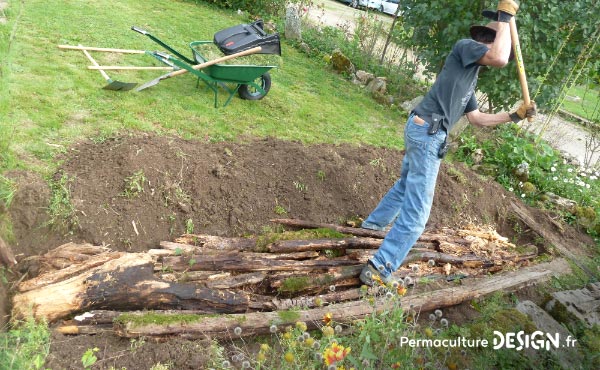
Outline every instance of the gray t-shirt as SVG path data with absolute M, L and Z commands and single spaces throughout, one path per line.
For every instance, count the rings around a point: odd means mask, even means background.
M 463 39 L 456 42 L 433 86 L 418 106 L 414 109 L 415 113 L 425 119 L 431 119 L 432 115 L 441 116 L 447 133 L 463 114 L 473 111 L 477 109 L 477 102 L 474 94 L 480 65 L 476 62 L 489 50 L 487 46 L 470 39 Z

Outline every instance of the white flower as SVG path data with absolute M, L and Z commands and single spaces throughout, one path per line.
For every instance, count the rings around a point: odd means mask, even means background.
M 512 192 L 515 190 L 511 187 L 510 187 L 507 189 L 511 192 Z
M 567 170 L 569 173 L 573 172 L 573 169 L 572 168 L 568 168 Z
M 556 170 L 557 169 L 553 166 L 552 168 L 551 166 L 551 172 L 555 172 Z
M 553 179 L 553 181 L 557 181 L 558 179 L 559 178 L 555 176 L 551 179 Z
M 564 178 L 566 179 L 563 179 L 563 182 L 566 183 L 568 182 L 568 179 Z
M 591 175 L 593 176 L 590 176 L 591 181 L 592 180 L 596 180 L 598 177 L 595 175 Z
M 524 194 L 521 194 L 521 197 L 524 198 L 526 197 L 526 194 L 522 193 Z
M 591 185 L 589 184 L 585 184 L 585 187 L 588 189 L 592 188 L 591 187 Z
M 523 182 L 519 182 L 518 186 L 521 187 L 523 186 Z
M 587 174 L 585 172 L 581 172 L 580 175 L 583 177 L 587 177 Z

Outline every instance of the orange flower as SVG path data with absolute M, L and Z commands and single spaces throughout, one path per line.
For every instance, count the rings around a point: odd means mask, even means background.
M 401 363 L 400 362 L 396 362 L 390 366 L 392 367 L 390 368 L 395 369 L 399 369 L 401 367 Z
M 331 346 L 326 348 L 323 354 L 323 357 L 326 365 L 328 366 L 342 360 L 350 353 L 351 349 L 350 347 L 346 348 L 334 342 Z
M 376 282 L 382 286 L 385 286 L 385 284 L 381 278 L 378 274 L 373 274 L 372 279 L 372 280 Z
M 328 326 L 331 325 L 332 317 L 332 313 L 329 312 L 325 314 L 323 318 L 323 322 Z
M 403 296 L 407 293 L 407 289 L 404 286 L 400 285 L 397 289 L 397 293 L 399 296 Z

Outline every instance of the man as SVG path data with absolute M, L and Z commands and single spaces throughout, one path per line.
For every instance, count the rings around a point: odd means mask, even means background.
M 474 93 L 476 86 L 478 73 L 481 66 L 502 67 L 507 64 L 511 55 L 511 43 L 509 21 L 518 11 L 518 4 L 511 0 L 500 0 L 496 12 L 490 12 L 496 20 L 485 26 L 472 26 L 471 33 L 473 40 L 465 39 L 459 41 L 455 44 L 434 84 L 423 100 L 411 113 L 405 127 L 405 141 L 406 151 L 403 159 L 400 178 L 392 187 L 368 217 L 362 224 L 363 228 L 381 230 L 394 221 L 394 223 L 378 250 L 361 271 L 360 278 L 363 283 L 372 285 L 374 280 L 379 280 L 386 284 L 392 281 L 391 274 L 398 269 L 412 247 L 424 230 L 432 205 L 436 180 L 441 161 L 447 149 L 446 139 L 447 133 L 464 113 L 471 124 L 481 127 L 493 126 L 510 121 L 517 122 L 527 117 L 532 117 L 536 114 L 534 101 L 528 107 L 523 104 L 513 113 L 488 114 L 479 111 Z

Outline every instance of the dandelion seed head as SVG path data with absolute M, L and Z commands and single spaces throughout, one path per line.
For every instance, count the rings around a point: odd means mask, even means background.
M 310 333 L 305 331 L 303 334 L 302 334 L 305 339 L 307 339 L 311 337 Z
M 243 369 L 247 369 L 251 367 L 250 362 L 246 360 L 247 361 L 243 361 L 242 363 L 242 367 Z
M 436 316 L 436 315 L 432 313 L 433 314 L 429 314 L 429 320 L 434 321 L 435 321 L 437 317 Z
M 330 284 L 329 289 L 331 292 L 335 292 L 336 288 L 336 287 L 335 285 L 331 285 Z
M 393 289 L 397 289 L 400 285 L 398 281 L 394 280 L 391 284 L 391 285 Z
M 313 348 L 314 349 L 319 350 L 321 346 L 321 345 L 320 341 L 315 341 L 312 346 Z
M 221 365 L 222 365 L 223 368 L 227 368 L 231 367 L 231 365 L 230 361 L 226 360 L 224 360 Z
M 276 325 L 271 325 L 269 329 L 270 333 L 276 333 L 278 330 Z
M 337 370 L 337 366 L 334 364 L 332 364 L 328 366 L 327 370 Z
M 428 266 L 432 267 L 436 266 L 434 265 L 436 264 L 434 259 L 430 259 L 429 261 L 428 259 Z
M 417 273 L 419 270 L 419 265 L 414 265 L 410 267 L 412 268 L 411 269 L 413 273 Z
M 336 325 L 335 328 L 335 332 L 339 334 L 340 333 L 344 330 L 343 329 L 341 325 Z
M 387 291 L 385 295 L 387 299 L 392 299 L 394 296 L 392 292 L 388 291 Z
M 240 335 L 242 334 L 242 328 L 238 326 L 239 327 L 235 327 L 234 330 L 234 334 L 239 336 Z
M 446 318 L 443 318 L 440 320 L 440 324 L 445 327 L 448 327 L 448 320 Z
M 444 315 L 443 314 L 442 310 L 438 309 L 437 308 L 434 312 L 435 316 L 439 318 L 440 318 Z
M 320 362 L 321 361 L 323 360 L 323 357 L 321 353 L 320 352 L 316 352 L 318 353 L 315 353 L 315 359 Z

